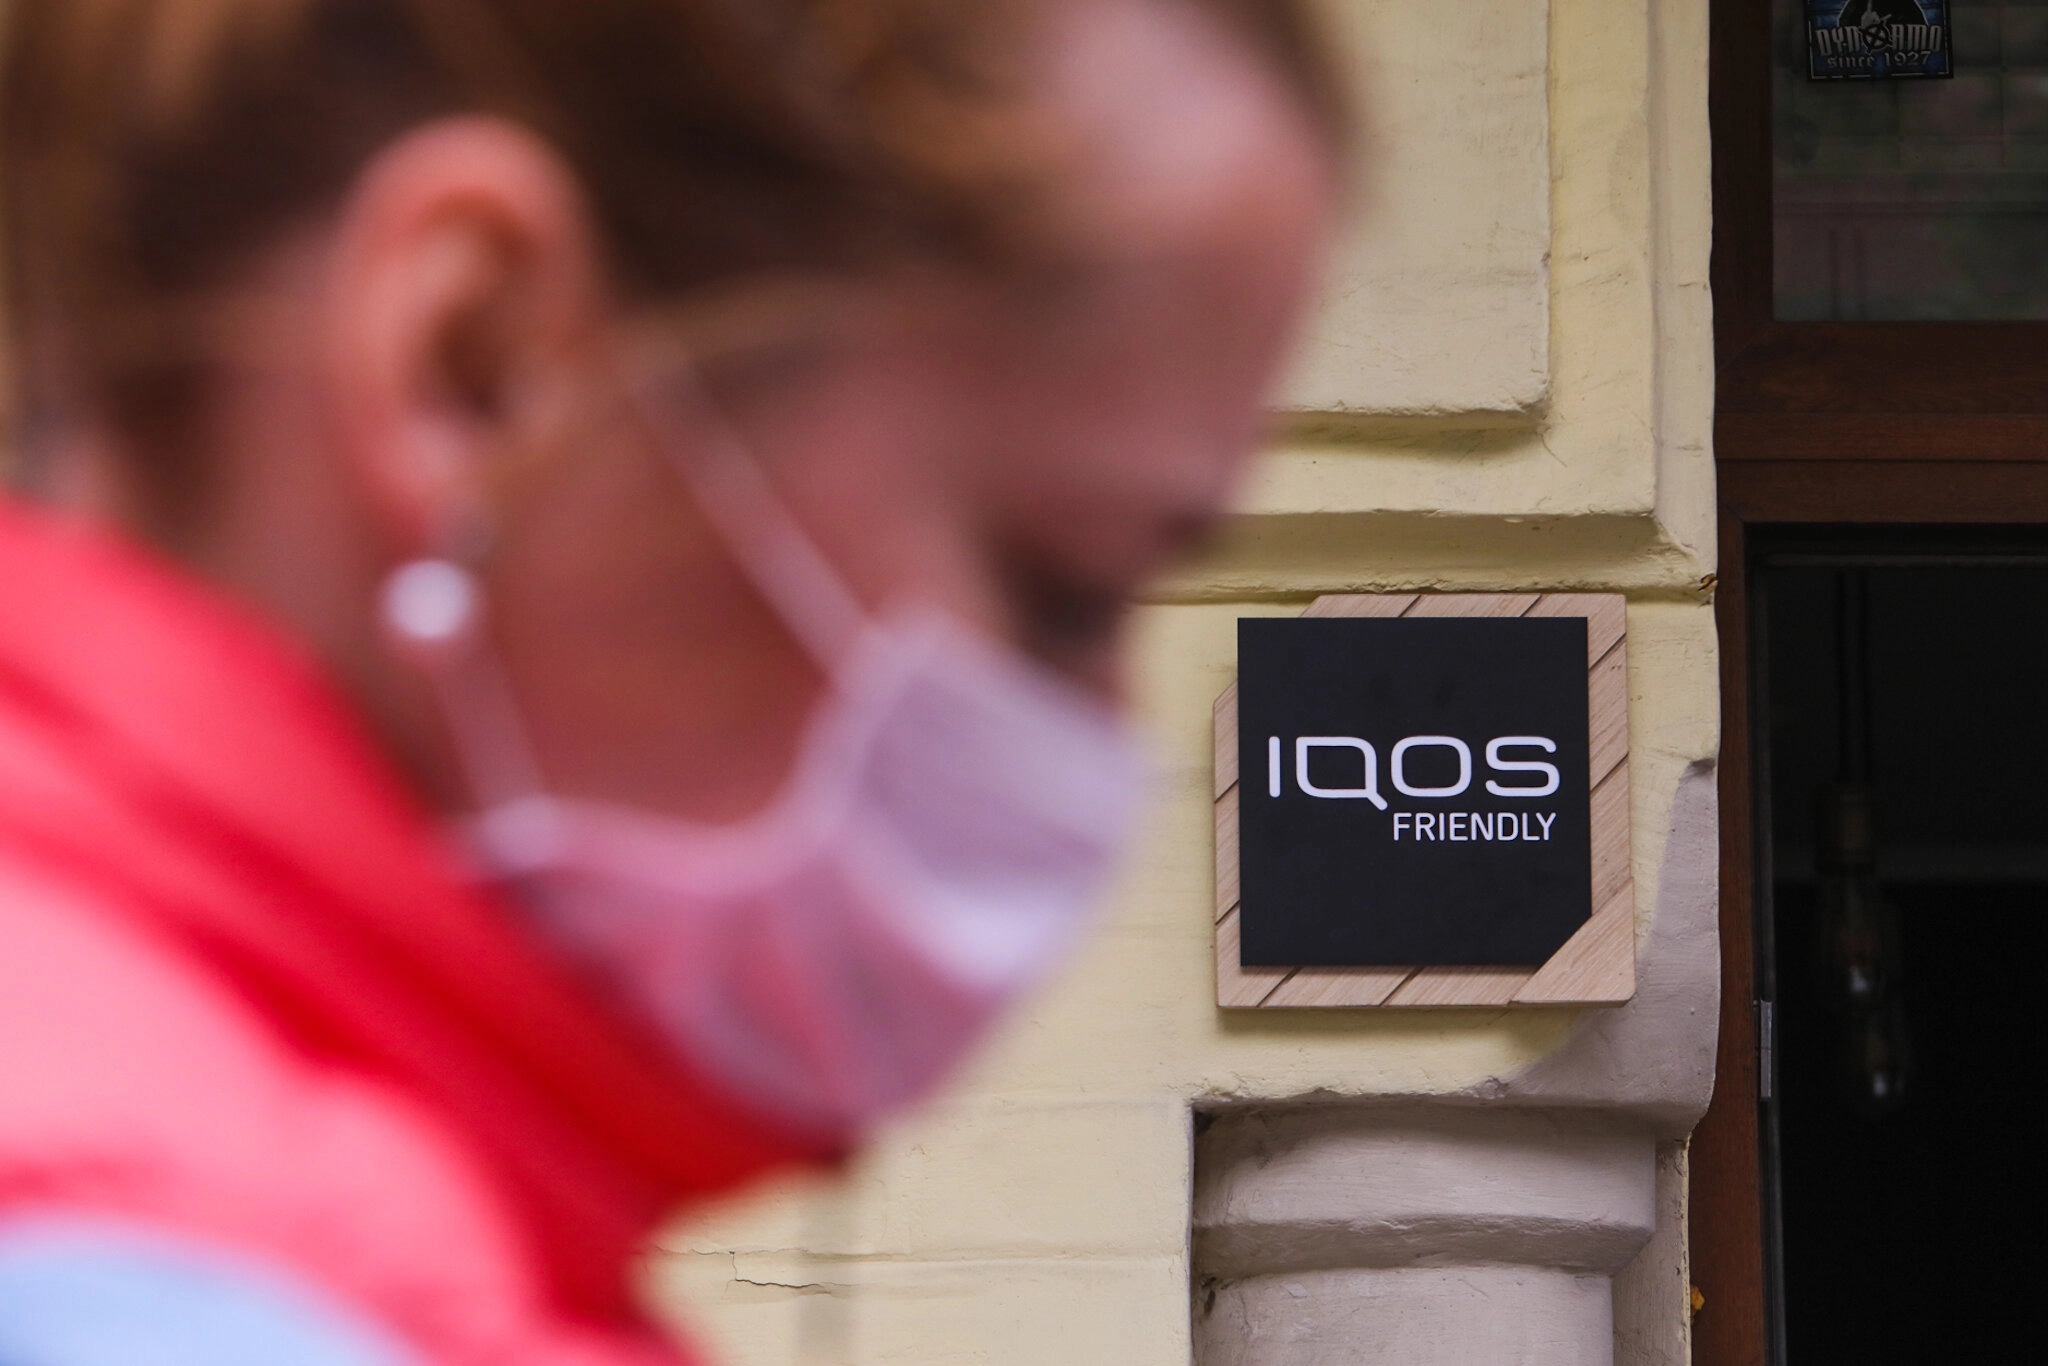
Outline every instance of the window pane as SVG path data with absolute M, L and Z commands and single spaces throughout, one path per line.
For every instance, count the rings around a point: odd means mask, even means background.
M 1953 0 L 1774 0 L 1775 311 L 1780 320 L 2048 320 L 2048 0 L 1957 2 Z M 1867 62 L 1866 51 L 1924 39 L 1932 28 L 1948 46 L 1953 76 L 1815 80 L 1809 77 L 1809 11 L 1826 27 L 1839 21 L 1861 29 L 1855 37 L 1821 35 L 1821 48 Z M 1883 30 L 1869 45 L 1862 38 L 1874 23 Z

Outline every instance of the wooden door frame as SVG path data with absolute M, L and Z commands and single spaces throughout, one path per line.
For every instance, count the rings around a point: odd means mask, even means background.
M 1718 378 L 1717 424 L 1724 447 L 1743 459 L 1791 460 L 2032 461 L 2039 459 L 2037 419 L 2048 414 L 2048 372 L 2033 359 L 2048 352 L 2048 323 L 1780 323 L 1773 319 L 1771 0 L 1711 0 L 1711 117 L 1714 153 L 1715 243 L 1713 270 Z M 1870 373 L 1886 376 L 1882 386 L 1859 381 Z
M 1771 0 L 1711 0 L 1711 117 L 1715 164 L 1716 447 L 1720 481 L 1720 578 L 1717 599 L 1723 694 L 1721 912 L 1722 998 L 1715 1098 L 1692 1143 L 1690 1220 L 1693 1278 L 1706 1300 L 1694 1323 L 1694 1356 L 1701 1366 L 1771 1366 L 1761 1115 L 1758 1098 L 1756 936 L 1759 884 L 1758 807 L 1752 562 L 1759 536 L 1791 526 L 2003 526 L 2048 524 L 2048 324 L 1779 323 L 1772 318 Z M 1856 386 L 1856 373 L 1886 374 L 1882 388 Z
M 1759 1095 L 1757 916 L 1763 892 L 1761 783 L 1767 779 L 1758 742 L 1754 564 L 1760 538 L 1800 527 L 2001 527 L 2048 525 L 2048 461 L 1744 460 L 1736 458 L 1720 465 L 1720 569 L 1716 605 L 1721 651 L 1723 739 L 1719 777 L 1721 809 L 1721 1013 L 1714 1100 L 1692 1141 L 1690 1219 L 1692 1274 L 1706 1301 L 1694 1324 L 1694 1359 L 1703 1366 L 1768 1366 L 1772 1363 L 1763 1116 Z M 2048 455 L 2048 422 L 2042 424 L 2043 455 Z

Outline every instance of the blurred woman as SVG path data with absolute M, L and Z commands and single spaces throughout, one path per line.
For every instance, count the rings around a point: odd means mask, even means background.
M 1340 102 L 1295 0 L 10 0 L 0 130 L 21 500 L 0 504 L 0 1358 L 15 1366 L 124 1362 L 649 1362 L 675 1359 L 633 1305 L 630 1257 L 673 1206 L 784 1163 L 833 1159 L 883 1115 L 925 1094 L 1072 939 L 1130 821 L 1138 772 L 1116 711 L 1126 602 L 1211 523 L 1253 439 L 1333 201 Z

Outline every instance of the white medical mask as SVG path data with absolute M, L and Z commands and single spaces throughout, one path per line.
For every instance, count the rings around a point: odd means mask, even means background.
M 513 699 L 478 642 L 476 586 L 461 568 L 434 560 L 395 574 L 384 599 L 390 626 L 433 666 L 470 779 L 486 808 L 471 830 L 475 848 L 544 935 L 582 964 L 691 1062 L 791 1125 L 843 1138 L 934 1086 L 1006 1002 L 1047 973 L 1083 926 L 1132 824 L 1144 774 L 1134 743 L 1105 704 L 1026 656 L 931 608 L 907 604 L 870 617 L 782 505 L 744 447 L 732 433 L 701 454 L 670 445 L 672 459 L 738 562 L 831 680 L 785 792 L 761 815 L 734 825 L 704 825 L 642 810 L 552 796 L 538 776 Z

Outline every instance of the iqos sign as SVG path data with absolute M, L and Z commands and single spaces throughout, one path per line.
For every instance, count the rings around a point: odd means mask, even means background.
M 1382 812 L 1390 807 L 1380 790 L 1378 749 L 1368 740 L 1347 736 L 1300 737 L 1294 741 L 1294 780 L 1302 792 L 1314 798 L 1337 800 L 1360 799 L 1372 802 Z M 1465 794 L 1472 786 L 1474 771 L 1472 748 L 1463 740 L 1448 736 L 1410 736 L 1399 741 L 1392 748 L 1391 779 L 1394 789 L 1403 796 L 1430 799 L 1454 798 Z M 1554 763 L 1508 757 L 1511 751 L 1524 749 L 1556 754 L 1558 745 L 1546 736 L 1500 737 L 1486 743 L 1486 760 L 1490 772 L 1504 775 L 1530 773 L 1546 775 L 1540 783 L 1504 786 L 1490 777 L 1485 784 L 1486 792 L 1499 797 L 1541 798 L 1553 795 L 1561 788 L 1561 774 Z M 1356 787 L 1330 788 L 1317 785 L 1311 777 L 1311 756 L 1318 750 L 1356 751 L 1362 760 L 1363 781 Z M 1417 749 L 1441 749 L 1456 755 L 1457 777 L 1444 786 L 1419 786 L 1412 784 L 1406 757 Z M 1268 757 L 1269 795 L 1277 799 L 1283 795 L 1284 749 L 1281 737 L 1271 737 Z
M 1588 918 L 1590 887 L 1586 628 L 1583 619 L 1432 619 L 1260 619 L 1240 621 L 1239 717 L 1241 932 L 1245 966 L 1533 965 L 1544 961 Z

